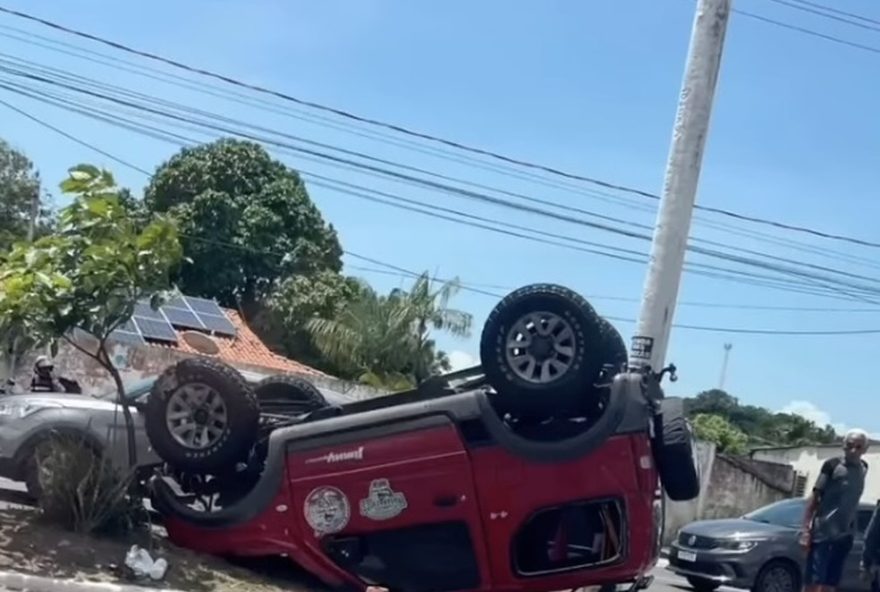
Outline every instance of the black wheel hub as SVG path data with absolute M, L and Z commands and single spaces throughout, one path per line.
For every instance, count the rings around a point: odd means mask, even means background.
M 552 355 L 554 351 L 554 341 L 552 337 L 539 336 L 535 336 L 528 348 L 529 353 L 533 355 L 538 361 L 543 361 L 549 359 Z
M 196 424 L 200 426 L 203 426 L 207 424 L 209 418 L 209 414 L 207 410 L 202 408 L 196 410 L 193 414 L 193 419 Z

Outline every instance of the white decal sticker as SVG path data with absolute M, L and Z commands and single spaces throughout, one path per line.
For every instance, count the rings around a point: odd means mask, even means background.
M 365 517 L 377 521 L 386 520 L 397 516 L 407 508 L 407 501 L 403 493 L 393 491 L 387 479 L 379 479 L 371 481 L 368 497 L 359 501 L 360 514 Z
M 304 504 L 304 515 L 309 526 L 315 531 L 316 535 L 332 534 L 342 531 L 349 523 L 351 511 L 348 499 L 340 489 L 330 486 L 322 486 L 312 490 L 306 498 Z
M 322 462 L 325 463 L 334 463 L 353 460 L 362 460 L 363 458 L 364 447 L 361 446 L 355 449 L 339 452 L 332 451 L 322 456 L 310 458 L 305 461 L 306 464 L 310 464 Z

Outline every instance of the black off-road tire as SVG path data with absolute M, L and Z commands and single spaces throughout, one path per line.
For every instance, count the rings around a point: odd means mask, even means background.
M 697 592 L 713 592 L 719 588 L 722 584 L 703 578 L 692 576 L 687 576 L 686 579 L 690 586 Z
M 603 364 L 613 366 L 616 373 L 625 369 L 628 361 L 628 350 L 626 344 L 618 330 L 607 320 L 600 317 L 599 320 L 603 357 Z
M 329 405 L 323 394 L 310 382 L 303 378 L 291 375 L 280 374 L 265 378 L 256 384 L 254 390 L 261 412 L 282 415 L 294 415 L 307 413 L 325 407 Z
M 154 450 L 164 461 L 176 469 L 198 473 L 208 473 L 227 468 L 245 460 L 257 440 L 260 412 L 256 395 L 242 375 L 232 367 L 216 360 L 205 358 L 190 358 L 181 361 L 165 370 L 153 386 L 145 409 L 145 424 L 147 435 Z M 227 425 L 219 439 L 209 447 L 201 449 L 193 449 L 176 441 L 165 422 L 169 399 L 179 389 L 189 383 L 201 383 L 213 389 L 222 399 L 227 411 Z
M 684 501 L 695 499 L 700 493 L 700 478 L 693 429 L 684 412 L 684 404 L 682 398 L 666 398 L 661 401 L 660 414 L 656 419 L 653 446 L 654 456 L 661 482 L 669 498 L 674 501 Z
M 564 287 L 550 284 L 536 284 L 517 289 L 498 303 L 487 319 L 481 336 L 480 353 L 482 367 L 488 381 L 498 393 L 496 404 L 502 412 L 525 417 L 559 416 L 576 413 L 584 397 L 590 396 L 592 388 L 604 362 L 601 319 L 589 303 L 577 293 Z M 569 367 L 563 372 L 542 383 L 526 380 L 514 371 L 507 359 L 507 344 L 508 334 L 517 322 L 527 315 L 536 312 L 550 313 L 563 319 L 572 328 L 574 353 L 566 359 Z

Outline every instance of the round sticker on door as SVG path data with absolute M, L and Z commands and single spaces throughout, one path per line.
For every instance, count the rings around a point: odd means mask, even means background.
M 304 503 L 304 515 L 307 522 L 317 535 L 333 534 L 341 531 L 348 525 L 351 511 L 348 499 L 340 489 L 330 486 L 323 486 L 313 489 L 307 496 Z

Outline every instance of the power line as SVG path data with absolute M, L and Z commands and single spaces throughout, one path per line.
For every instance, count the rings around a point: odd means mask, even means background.
M 676 328 L 702 331 L 747 334 L 776 335 L 799 335 L 803 336 L 812 335 L 840 335 L 873 334 L 880 333 L 880 329 L 846 330 L 784 330 L 729 328 L 682 324 L 675 324 Z M 112 155 L 93 145 L 83 141 L 5 102 L 0 99 L 0 103 L 18 113 L 62 135 L 67 138 L 104 155 L 118 162 L 126 164 L 145 174 L 150 175 L 146 171 Z M 421 275 L 401 267 L 397 266 L 344 249 L 345 254 L 355 258 L 386 267 L 411 276 L 417 277 Z M 183 235 L 198 241 L 219 246 L 225 246 L 244 249 L 284 257 L 280 254 L 256 250 L 240 245 L 213 240 L 209 240 L 189 235 Z M 502 295 L 472 286 L 460 282 L 461 287 L 475 293 L 486 295 L 502 299 Z M 608 319 L 623 322 L 635 322 L 635 320 L 609 316 Z M 451 280 L 440 280 L 447 282 Z
M 770 282 L 771 278 L 768 276 L 763 276 L 722 268 L 714 268 L 710 266 L 694 263 L 689 265 L 693 267 L 702 267 L 708 269 L 717 269 L 723 274 L 732 274 L 744 276 L 738 280 L 766 287 L 781 288 L 790 291 L 795 291 L 807 293 L 813 293 L 817 295 L 827 295 L 823 292 L 817 293 L 798 289 L 789 282 L 782 286 Z M 522 237 L 531 240 L 548 244 L 552 244 L 556 246 L 563 246 L 567 248 L 573 248 L 577 250 L 586 250 L 575 246 L 563 244 L 553 241 L 548 241 L 534 237 L 525 237 L 518 233 L 512 233 L 508 231 L 499 231 L 503 234 Z M 722 279 L 728 280 L 737 278 L 708 271 L 703 271 L 695 270 L 690 273 L 697 273 L 701 275 L 705 275 L 711 277 L 718 277 Z M 643 260 L 634 260 L 630 257 L 619 257 L 621 256 L 596 251 L 591 249 L 585 251 L 594 254 L 600 254 L 606 256 L 610 256 L 619 259 L 632 261 L 638 263 L 643 263 Z M 642 255 L 641 252 L 622 249 L 618 247 L 606 246 L 604 247 L 622 252 L 632 254 Z M 38 95 L 34 94 L 24 93 L 28 96 L 45 102 L 47 93 L 44 92 Z M 422 210 L 414 210 L 410 207 L 405 206 L 401 209 L 406 209 L 428 215 L 438 217 L 436 213 Z M 569 237 L 560 237 L 565 239 L 584 243 L 588 244 L 597 245 L 597 243 L 591 243 Z M 384 200 L 376 200 L 374 197 L 373 201 L 387 205 L 392 205 L 400 208 L 399 204 L 391 204 Z M 87 112 L 80 111 L 81 114 L 88 116 L 93 116 L 94 109 L 91 109 Z M 476 225 L 482 228 L 495 232 L 499 232 L 498 228 L 486 228 L 485 225 Z M 464 221 L 452 219 L 446 216 L 440 216 L 444 219 L 460 223 L 465 223 Z M 778 270 L 772 266 L 768 266 L 764 265 L 763 267 L 772 270 Z M 745 259 L 732 259 L 737 262 L 747 262 Z M 420 204 L 426 207 L 432 207 L 436 208 L 436 206 L 429 206 L 426 204 Z M 263 141 L 265 139 L 252 136 L 250 136 Z M 750 278 L 756 278 L 747 281 L 743 278 Z M 151 112 L 158 113 L 156 110 L 150 109 Z M 182 135 L 176 137 L 185 139 Z M 281 146 L 288 146 L 285 144 L 278 144 Z M 528 230 L 534 232 L 533 228 Z M 229 130 L 222 130 L 229 133 Z M 351 163 L 357 166 L 358 163 Z M 0 85 L 0 87 L 5 87 L 5 85 Z M 467 225 L 473 225 L 471 222 Z M 795 274 L 799 276 L 804 274 Z M 166 140 L 168 138 L 161 138 Z M 460 214 L 462 212 L 455 212 Z
M 860 14 L 852 12 L 849 12 L 823 4 L 806 0 L 791 0 L 798 4 L 817 8 L 826 12 L 843 16 L 869 23 L 880 25 L 880 20 L 870 18 Z
M 650 235 L 623 230 L 619 228 L 512 202 L 508 200 L 395 171 L 318 151 L 227 127 L 135 103 L 131 101 L 25 71 L 2 67 L 0 69 L 14 75 L 74 91 L 180 122 L 194 124 L 226 134 L 231 134 L 266 143 L 294 152 L 328 161 L 336 165 L 342 165 L 435 190 L 528 213 L 535 213 L 548 218 L 589 227 L 595 229 L 645 241 L 651 241 Z M 878 289 L 801 271 L 797 269 L 772 264 L 692 245 L 689 250 L 712 257 L 769 270 L 786 275 L 805 279 L 822 287 L 840 292 L 852 298 L 873 302 L 857 294 L 863 292 L 874 294 Z M 879 284 L 880 280 L 835 269 L 792 260 L 711 241 L 702 241 L 750 254 L 791 264 L 815 268 L 837 275 L 852 277 Z M 444 179 L 450 179 L 445 175 L 439 174 L 377 158 L 359 152 L 342 149 L 322 143 L 305 141 L 348 155 L 435 176 Z M 190 111 L 239 126 L 250 126 L 246 123 L 184 106 L 183 111 Z M 526 196 L 522 196 L 532 201 L 558 207 L 555 203 Z M 298 137 L 275 131 L 279 135 L 301 141 Z M 152 99 L 162 104 L 179 107 L 172 102 Z M 127 95 L 149 96 L 127 91 Z M 259 130 L 272 131 L 258 126 L 251 126 Z M 850 293 L 845 288 L 855 289 L 857 293 Z M 44 99 L 31 95 L 38 100 Z
M 732 11 L 743 16 L 775 26 L 795 31 L 810 36 L 876 54 L 880 54 L 880 48 L 852 41 L 836 36 L 824 33 L 805 27 L 788 23 L 744 10 L 734 8 Z M 863 246 L 878 246 L 873 244 Z M 859 242 L 862 239 L 854 239 Z M 842 240 L 852 241 L 843 238 Z
M 678 323 L 671 326 L 680 329 L 720 333 L 786 336 L 812 336 L 857 335 L 880 334 L 880 329 L 832 330 L 792 330 L 736 328 L 687 324 Z M 420 277 L 422 274 L 373 258 L 364 256 L 350 251 L 345 251 L 346 254 L 354 258 L 385 267 L 404 273 L 412 277 Z M 473 288 L 459 281 L 460 288 L 470 291 L 502 299 L 502 295 Z M 602 315 L 603 317 L 611 321 L 631 323 L 636 323 L 634 319 L 622 317 Z M 434 278 L 438 281 L 451 281 L 440 278 Z
M 23 12 L 0 6 L 0 12 L 35 23 L 134 55 L 255 92 L 267 95 L 350 120 L 374 126 L 503 162 L 569 179 L 585 182 L 601 187 L 656 200 L 661 197 L 657 194 L 586 176 L 572 173 L 553 167 L 511 157 L 492 151 L 472 146 L 402 126 L 355 114 L 345 110 L 302 99 L 288 94 L 211 71 L 193 66 L 150 52 L 137 49 L 115 41 L 79 30 Z M 719 208 L 699 205 L 695 208 L 736 219 L 820 237 L 880 249 L 880 243 L 747 215 Z M 743 11 L 738 12 L 747 16 L 762 18 Z
M 840 16 L 832 12 L 826 7 L 817 8 L 801 3 L 794 2 L 787 0 L 766 0 L 766 1 L 789 7 L 796 10 L 820 16 L 827 19 L 847 24 L 872 31 L 880 31 L 880 27 L 873 25 L 860 22 L 846 16 Z

